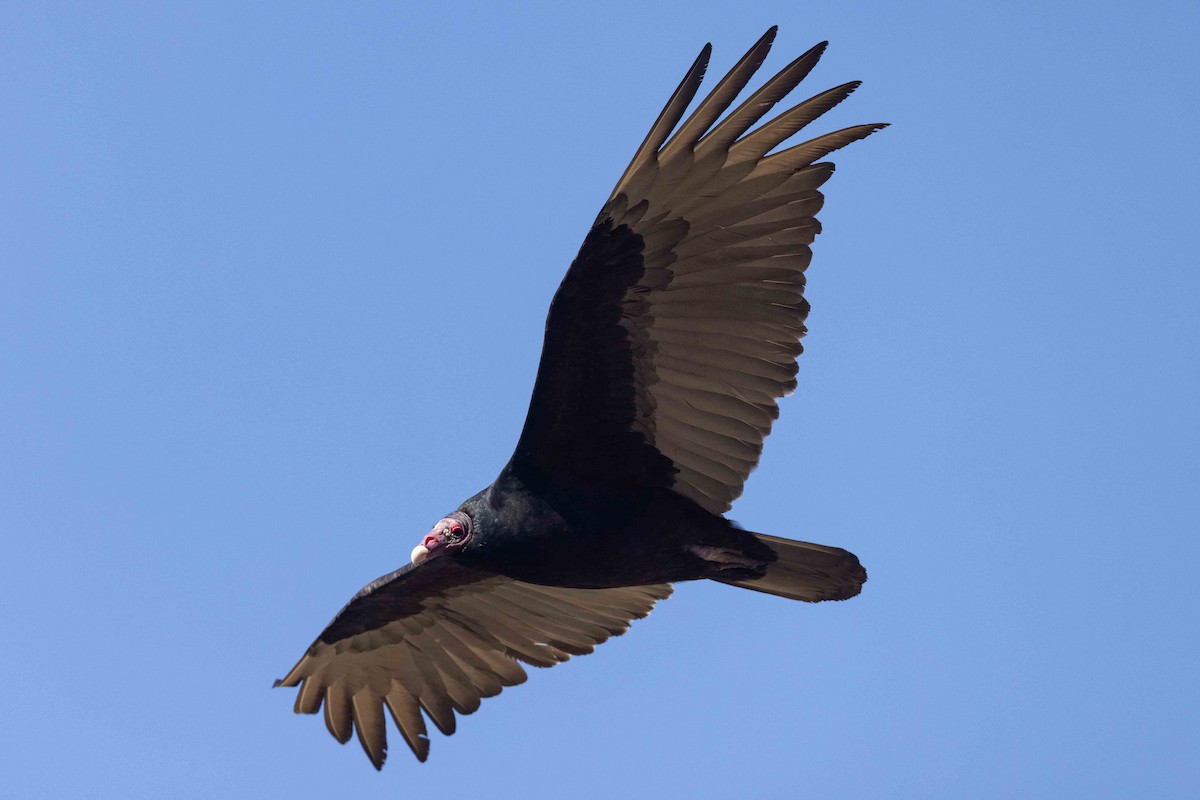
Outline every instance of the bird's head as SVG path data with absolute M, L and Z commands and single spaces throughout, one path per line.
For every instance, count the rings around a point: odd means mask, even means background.
M 462 549 L 470 541 L 473 531 L 473 525 L 471 517 L 463 511 L 457 511 L 438 521 L 434 527 L 412 551 L 411 560 L 413 564 L 418 564 L 427 559 L 446 554 L 452 554 Z

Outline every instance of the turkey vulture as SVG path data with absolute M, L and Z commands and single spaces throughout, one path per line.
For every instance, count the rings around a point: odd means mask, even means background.
M 430 745 L 422 712 L 446 735 L 454 733 L 457 714 L 473 713 L 482 699 L 527 679 L 520 662 L 546 668 L 592 650 L 670 595 L 672 582 L 706 579 L 806 602 L 847 599 L 858 593 L 867 575 L 853 553 L 743 530 L 724 517 L 754 469 L 783 397 L 793 391 L 808 308 L 803 292 L 825 182 L 835 170 L 824 156 L 885 126 L 875 123 L 846 128 L 767 155 L 777 146 L 854 92 L 857 81 L 829 89 L 748 131 L 810 72 L 827 46 L 823 42 L 796 59 L 729 113 L 725 112 L 765 59 L 776 32 L 772 27 L 679 125 L 706 69 L 712 45 L 706 45 L 668 102 L 601 210 L 551 303 L 531 404 L 515 452 L 494 483 L 442 518 L 413 550 L 410 563 L 366 586 L 343 608 L 278 685 L 297 687 L 296 712 L 323 715 L 331 735 L 344 744 L 355 731 L 372 764 L 380 769 L 387 754 L 385 707 L 417 759 L 425 761 Z

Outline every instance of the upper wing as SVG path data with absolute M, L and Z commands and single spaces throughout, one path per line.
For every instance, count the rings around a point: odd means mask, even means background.
M 524 683 L 527 674 L 515 659 L 540 667 L 550 667 L 573 656 L 591 653 L 595 645 L 626 631 L 631 621 L 646 616 L 656 602 L 672 593 L 669 585 L 603 589 L 573 589 L 535 585 L 464 567 L 447 556 L 402 568 L 367 585 L 343 608 L 291 671 L 276 686 L 300 686 L 295 705 L 296 713 L 318 713 L 324 701 L 326 727 L 339 742 L 346 743 L 354 730 L 373 765 L 381 769 L 387 752 L 384 706 L 418 759 L 424 762 L 430 748 L 421 709 L 446 736 L 455 732 L 455 712 L 468 715 L 479 707 L 481 698 L 497 695 L 502 687 Z
M 775 34 L 773 27 L 732 69 L 671 136 L 701 82 L 711 48 L 706 46 L 664 109 L 603 208 L 553 300 L 547 320 L 544 349 L 526 423 L 510 468 L 532 480 L 554 480 L 561 475 L 615 486 L 667 486 L 716 514 L 727 511 L 760 457 L 763 441 L 778 414 L 777 399 L 793 391 L 808 305 L 803 296 L 804 275 L 820 225 L 814 216 L 824 201 L 818 189 L 833 173 L 833 165 L 814 161 L 885 126 L 877 124 L 848 127 L 767 156 L 771 150 L 849 95 L 857 81 L 823 92 L 746 133 L 813 68 L 825 47 L 824 42 L 794 61 L 714 126 L 764 60 Z

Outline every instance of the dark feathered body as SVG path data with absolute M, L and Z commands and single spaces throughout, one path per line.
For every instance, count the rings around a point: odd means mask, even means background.
M 471 515 L 476 527 L 472 540 L 456 557 L 465 564 L 534 583 L 582 588 L 596 588 L 678 582 L 708 577 L 749 578 L 762 574 L 762 568 L 717 569 L 687 548 L 694 545 L 732 549 L 761 564 L 775 560 L 775 554 L 749 533 L 666 489 L 623 490 L 600 486 L 549 484 L 535 491 L 507 469 L 494 484 L 464 503 L 460 509 Z

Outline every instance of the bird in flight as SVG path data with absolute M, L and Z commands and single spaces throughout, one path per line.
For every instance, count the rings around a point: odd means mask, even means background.
M 594 222 L 551 303 L 532 400 L 515 452 L 494 482 L 440 520 L 412 550 L 410 563 L 362 588 L 343 608 L 277 686 L 298 687 L 296 713 L 323 713 L 328 730 L 342 744 L 355 734 L 375 768 L 382 768 L 387 752 L 385 709 L 419 761 L 428 758 L 427 717 L 446 736 L 486 698 L 527 679 L 520 662 L 545 668 L 591 651 L 670 595 L 674 582 L 706 579 L 809 603 L 858 595 L 867 573 L 850 551 L 746 531 L 724 517 L 757 463 L 782 397 L 793 391 L 809 305 L 802 294 L 825 183 L 835 169 L 823 157 L 886 126 L 878 123 L 849 127 L 776 151 L 779 145 L 847 97 L 860 85 L 856 81 L 822 92 L 751 129 L 811 71 L 827 45 L 823 42 L 796 59 L 726 114 L 764 60 L 776 34 L 772 27 L 681 123 L 706 71 L 712 45 L 704 47 L 646 136 Z

